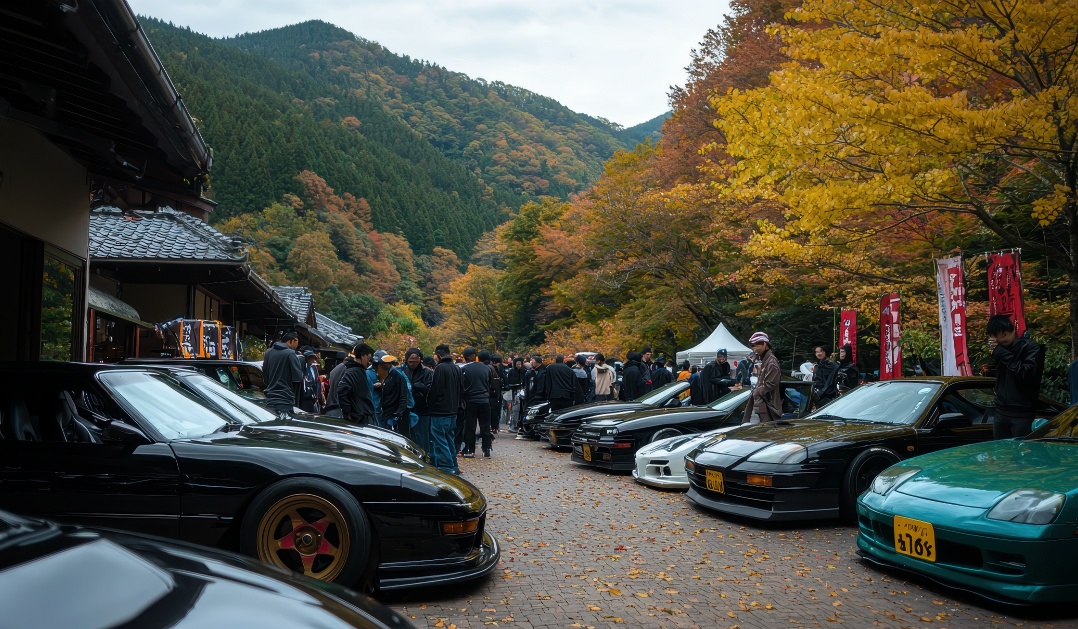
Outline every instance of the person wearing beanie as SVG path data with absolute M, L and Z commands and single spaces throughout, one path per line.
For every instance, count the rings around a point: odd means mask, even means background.
M 760 367 L 757 382 L 752 391 L 749 405 L 747 405 L 743 423 L 751 423 L 772 422 L 778 420 L 782 414 L 782 403 L 780 386 L 781 376 L 781 367 L 771 348 L 769 337 L 765 332 L 756 332 L 749 338 L 749 343 L 760 363 Z
M 839 388 L 839 393 L 843 393 L 853 389 L 860 384 L 860 374 L 857 369 L 856 365 L 853 361 L 853 352 L 851 344 L 844 344 L 839 351 L 839 362 L 838 369 L 835 379 L 836 383 Z

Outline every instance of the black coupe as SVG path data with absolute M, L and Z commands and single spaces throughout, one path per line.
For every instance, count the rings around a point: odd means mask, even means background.
M 524 421 L 525 426 L 543 441 L 547 441 L 555 449 L 571 447 L 571 436 L 579 426 L 599 415 L 639 411 L 661 408 L 679 408 L 689 404 L 689 381 L 668 383 L 632 401 L 612 401 L 594 402 L 576 405 L 559 411 L 549 412 L 549 406 L 546 402 L 530 407 Z
M 261 629 L 293 629 L 299 627 L 350 627 L 360 629 L 405 629 L 413 626 L 405 617 L 367 597 L 332 584 L 321 583 L 235 554 L 147 536 L 45 522 L 0 511 L 0 626 L 13 628 L 148 629 L 201 629 L 207 627 L 257 627 Z
M 845 394 L 805 418 L 737 428 L 708 441 L 686 456 L 685 465 L 689 482 L 688 499 L 701 506 L 718 512 L 764 520 L 801 520 L 853 516 L 856 498 L 868 488 L 878 473 L 897 462 L 916 455 L 992 439 L 991 409 L 996 381 L 988 378 L 941 377 L 894 380 L 865 384 Z M 1051 418 L 1065 407 L 1042 396 L 1039 414 Z
M 699 433 L 726 426 L 735 426 L 741 423 L 750 391 L 735 391 L 704 407 L 691 407 L 679 409 L 654 409 L 600 416 L 582 425 L 572 437 L 573 452 L 571 460 L 575 463 L 618 471 L 633 470 L 636 466 L 635 453 L 646 444 L 681 435 Z M 812 407 L 812 383 L 800 381 L 781 382 L 784 418 L 797 418 L 807 413 Z
M 490 573 L 499 561 L 499 547 L 485 529 L 486 499 L 473 484 L 390 449 L 311 426 L 299 431 L 294 425 L 257 424 L 241 425 L 207 405 L 164 369 L 62 363 L 0 364 L 0 508 L 49 519 L 149 533 L 243 552 L 269 563 L 327 581 L 389 589 L 463 581 Z

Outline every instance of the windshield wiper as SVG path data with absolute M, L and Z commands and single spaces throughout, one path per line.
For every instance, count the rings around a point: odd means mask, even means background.
M 841 421 L 851 421 L 846 418 L 834 415 L 826 414 L 816 415 L 811 418 L 812 419 L 838 420 Z

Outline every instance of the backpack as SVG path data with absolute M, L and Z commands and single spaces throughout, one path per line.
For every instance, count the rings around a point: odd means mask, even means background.
M 491 387 L 488 393 L 491 398 L 500 396 L 500 392 L 502 389 L 502 376 L 501 369 L 497 366 L 490 364 L 489 367 L 492 373 Z

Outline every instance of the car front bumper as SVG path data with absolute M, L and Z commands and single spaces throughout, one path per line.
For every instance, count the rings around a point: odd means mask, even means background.
M 859 556 L 872 563 L 920 575 L 948 587 L 971 592 L 988 599 L 1011 604 L 1070 602 L 1078 600 L 1078 575 L 1072 569 L 1078 561 L 1078 539 L 1073 536 L 1073 525 L 1033 525 L 984 521 L 985 509 L 946 505 L 947 524 L 941 524 L 941 511 L 939 503 L 892 493 L 883 509 L 869 507 L 860 501 L 857 508 L 859 532 L 857 543 Z M 898 553 L 895 549 L 893 521 L 896 514 L 932 523 L 937 547 L 937 560 L 932 562 Z M 985 527 L 1014 532 L 1010 535 L 1003 533 L 986 534 Z M 1049 527 L 1062 527 L 1054 532 Z
M 786 474 L 779 487 L 764 487 L 747 484 L 746 476 L 752 471 L 739 471 L 720 470 L 725 476 L 725 491 L 721 493 L 707 489 L 704 473 L 706 468 L 698 465 L 695 471 L 687 474 L 689 486 L 686 496 L 693 503 L 717 512 L 766 521 L 792 521 L 836 518 L 840 516 L 840 491 L 836 488 L 817 488 L 818 473 Z M 760 475 L 777 476 L 771 471 L 761 470 Z
M 378 588 L 383 591 L 443 585 L 473 580 L 489 574 L 495 569 L 500 560 L 500 547 L 495 538 L 484 531 L 479 545 L 465 557 L 446 560 L 435 560 L 404 562 L 382 562 L 378 568 Z
M 661 457 L 657 455 L 647 456 L 637 455 L 632 475 L 635 480 L 642 484 L 664 489 L 688 489 L 689 483 L 684 468 L 684 454 L 673 453 L 669 456 Z
M 552 448 L 572 448 L 571 439 L 577 428 L 576 426 L 566 427 L 556 424 L 542 424 L 539 430 L 542 440 L 548 441 Z
M 629 471 L 635 469 L 635 447 L 631 444 L 627 447 L 616 447 L 612 441 L 582 441 L 575 439 L 572 442 L 572 449 L 571 461 L 578 464 L 616 471 Z M 585 448 L 590 448 L 590 457 L 585 455 Z

